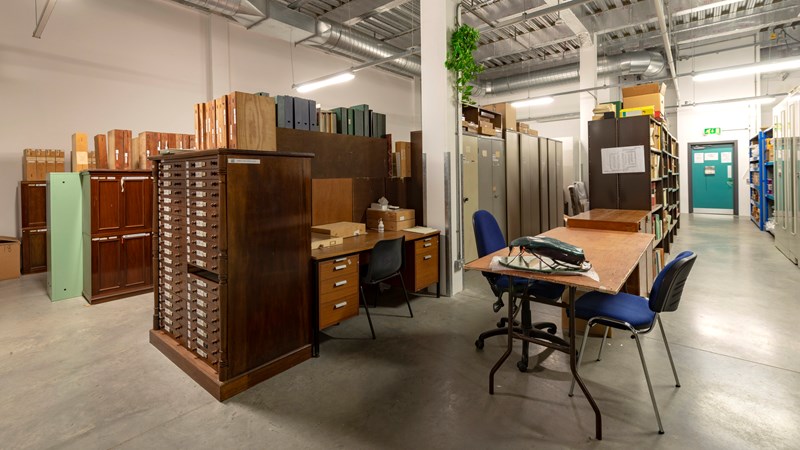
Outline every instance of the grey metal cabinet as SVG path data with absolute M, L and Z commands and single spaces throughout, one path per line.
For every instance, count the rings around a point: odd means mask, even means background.
M 478 165 L 478 137 L 464 134 L 463 138 L 462 171 L 463 190 L 462 188 L 463 202 L 463 228 L 464 258 L 467 262 L 477 259 L 477 250 L 472 221 L 473 214 L 479 209 L 479 192 L 478 188 L 479 184 Z
M 540 180 L 540 151 L 539 138 L 527 135 L 520 135 L 520 220 L 520 236 L 533 236 L 539 234 L 542 230 L 540 220 L 541 215 Z
M 491 156 L 492 168 L 492 212 L 495 216 L 501 229 L 508 239 L 507 224 L 507 213 L 506 176 L 506 155 L 505 142 L 502 140 L 491 140 L 492 150 Z
M 564 205 L 563 168 L 563 143 L 560 141 L 549 141 L 555 143 L 555 200 L 557 205 L 556 210 L 555 227 L 559 227 L 564 226 Z
M 524 212 L 521 205 L 521 198 L 523 188 L 521 184 L 521 134 L 511 131 L 506 131 L 506 138 L 505 142 L 506 146 L 505 158 L 506 166 L 506 189 L 507 229 L 508 239 L 511 240 L 521 236 L 521 217 Z
M 550 207 L 550 200 L 548 174 L 549 169 L 548 154 L 548 139 L 543 138 L 539 138 L 539 163 L 540 185 L 540 209 L 541 213 L 540 218 L 540 233 L 550 229 L 549 215 Z

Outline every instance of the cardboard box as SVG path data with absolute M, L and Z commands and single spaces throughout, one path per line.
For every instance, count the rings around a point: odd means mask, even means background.
M 478 131 L 480 135 L 495 136 L 495 131 L 494 127 L 490 126 L 480 126 Z
M 36 163 L 35 170 L 35 176 L 34 180 L 40 181 L 44 181 L 46 178 L 46 169 L 47 171 L 46 162 L 45 150 L 37 149 L 34 150 Z
M 311 228 L 311 232 L 325 236 L 331 237 L 338 237 L 347 238 L 362 235 L 366 233 L 366 225 L 362 223 L 344 222 L 335 222 L 337 223 L 326 224 L 314 226 Z
M 652 106 L 660 115 L 665 111 L 664 98 L 666 87 L 666 83 L 652 83 L 641 85 L 622 88 L 623 102 L 624 109 Z
M 311 250 L 329 247 L 343 244 L 343 237 L 335 237 L 312 233 L 311 236 Z
M 56 150 L 56 163 L 55 172 L 65 172 L 65 152 L 62 150 Z
M 512 107 L 509 103 L 498 103 L 484 106 L 480 108 L 501 114 L 501 129 L 510 129 L 514 130 L 516 125 L 516 109 Z
M 228 148 L 270 151 L 277 151 L 276 124 L 276 108 L 274 98 L 239 92 L 231 92 L 227 97 L 228 137 L 227 141 Z
M 528 129 L 526 133 L 527 134 L 531 136 L 539 136 L 538 130 L 530 129 Z
M 35 151 L 32 149 L 24 149 L 23 154 L 23 181 L 36 181 L 36 162 Z
M 20 241 L 15 238 L 0 236 L 0 280 L 14 279 L 20 277 L 20 268 L 21 264 L 20 253 Z

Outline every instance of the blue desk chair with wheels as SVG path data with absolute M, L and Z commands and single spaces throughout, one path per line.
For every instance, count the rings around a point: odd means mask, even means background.
M 497 312 L 504 306 L 503 295 L 510 291 L 513 282 L 515 299 L 509 299 L 512 308 L 518 298 L 526 293 L 531 296 L 554 300 L 560 298 L 564 290 L 564 286 L 551 283 L 487 273 L 483 273 L 497 299 L 492 308 Z M 474 213 L 472 218 L 477 247 L 478 256 L 482 257 L 507 247 L 505 239 L 495 218 L 488 211 L 480 210 Z M 515 332 L 531 334 L 538 330 L 545 330 L 551 334 L 555 334 L 557 330 L 556 324 L 549 322 L 531 323 L 530 302 L 522 301 L 522 319 L 521 324 L 515 324 Z M 474 344 L 479 349 L 483 349 L 485 339 L 494 336 L 507 335 L 507 318 L 502 318 L 497 324 L 496 328 L 481 333 Z M 523 356 L 517 365 L 520 371 L 527 371 L 529 342 L 523 342 Z
M 596 292 L 587 293 L 575 301 L 576 317 L 587 321 L 577 364 L 579 369 L 583 358 L 589 330 L 594 324 L 605 325 L 607 334 L 608 327 L 631 332 L 636 342 L 659 429 L 659 435 L 664 433 L 657 405 L 639 337 L 652 331 L 657 323 L 660 328 L 677 387 L 681 387 L 660 316 L 661 312 L 668 312 L 677 310 L 687 278 L 696 260 L 696 254 L 687 250 L 678 255 L 664 267 L 655 280 L 648 299 L 635 295 L 624 293 L 613 295 Z M 604 336 L 597 358 L 598 362 L 607 337 Z M 575 383 L 574 378 L 568 395 L 572 396 Z

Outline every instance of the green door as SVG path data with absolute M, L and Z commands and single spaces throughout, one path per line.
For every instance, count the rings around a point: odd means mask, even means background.
M 717 145 L 691 145 L 692 185 L 691 191 L 693 212 L 698 213 L 725 214 L 734 214 L 733 144 L 719 144 Z

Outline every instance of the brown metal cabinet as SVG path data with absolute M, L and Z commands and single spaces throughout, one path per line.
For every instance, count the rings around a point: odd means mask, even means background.
M 147 292 L 152 289 L 152 211 L 153 187 L 152 174 L 148 171 L 127 171 L 94 170 L 82 173 L 82 181 L 84 213 L 84 297 L 92 304 Z
M 46 230 L 47 225 L 46 214 L 46 182 L 28 182 L 22 181 L 20 185 L 21 244 L 22 274 L 42 272 L 47 271 L 47 253 Z
M 153 243 L 155 290 L 153 328 L 150 333 L 150 342 L 219 401 L 224 400 L 311 357 L 313 332 L 318 323 L 312 323 L 310 264 L 311 252 L 311 154 L 220 149 L 157 157 L 154 166 L 157 210 Z M 323 277 L 329 290 L 322 294 L 332 312 L 329 320 L 358 312 L 358 258 L 354 263 Z

